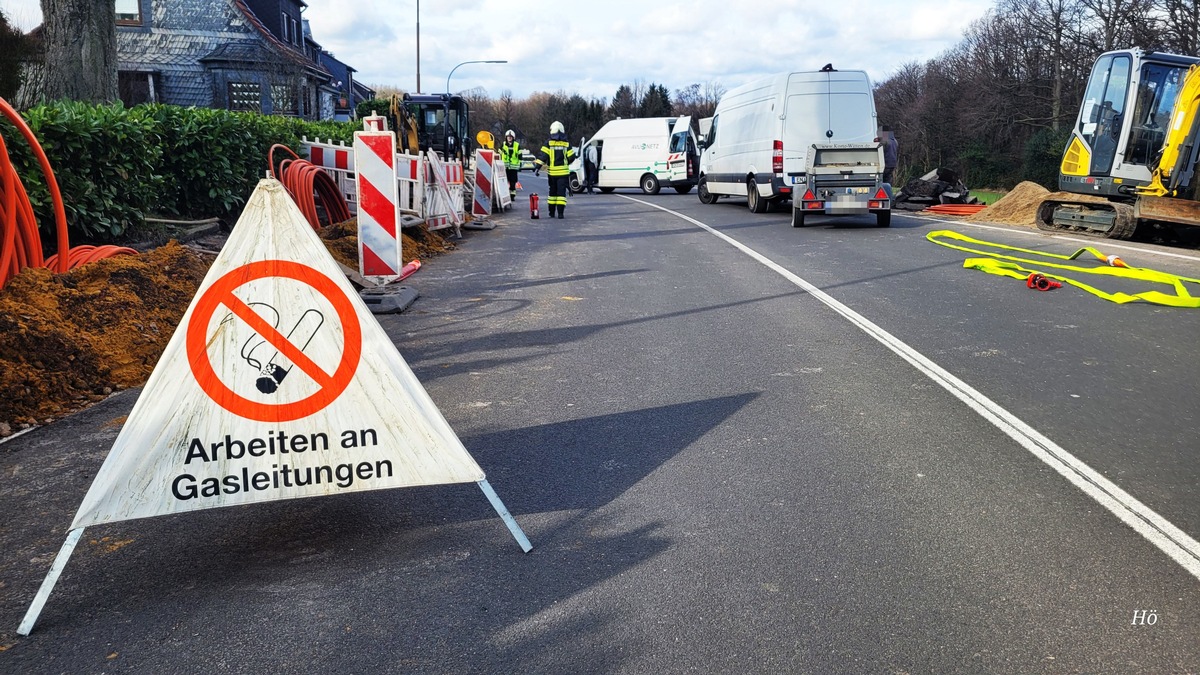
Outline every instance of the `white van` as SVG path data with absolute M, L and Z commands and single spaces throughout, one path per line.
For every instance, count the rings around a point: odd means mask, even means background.
M 639 187 L 647 194 L 657 194 L 662 186 L 672 187 L 681 194 L 689 192 L 696 184 L 699 159 L 699 141 L 692 128 L 691 116 L 621 119 L 608 122 L 579 148 L 577 158 L 570 166 L 569 186 L 574 193 L 584 189 L 584 157 L 589 145 L 597 147 L 598 165 L 597 187 L 604 193 L 612 192 L 616 188 Z
M 721 196 L 746 197 L 751 211 L 762 214 L 772 205 L 791 199 L 794 187 L 805 185 L 809 152 L 814 144 L 878 143 L 875 105 L 869 79 L 865 72 L 856 70 L 838 71 L 828 65 L 820 71 L 783 73 L 750 83 L 729 91 L 719 101 L 708 133 L 704 139 L 698 183 L 699 198 L 703 203 L 712 204 Z

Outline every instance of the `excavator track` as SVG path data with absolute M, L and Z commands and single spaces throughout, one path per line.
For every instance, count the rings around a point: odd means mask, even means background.
M 1048 199 L 1039 204 L 1036 221 L 1039 229 L 1052 232 L 1080 234 L 1111 239 L 1128 239 L 1132 237 L 1137 227 L 1137 219 L 1133 205 L 1119 202 L 1107 202 Z

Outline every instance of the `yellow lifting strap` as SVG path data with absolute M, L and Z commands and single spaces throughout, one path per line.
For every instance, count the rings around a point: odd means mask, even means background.
M 1074 286 L 1099 297 L 1120 304 L 1138 301 L 1183 308 L 1200 308 L 1200 299 L 1189 294 L 1184 284 L 1200 284 L 1200 280 L 1149 269 L 1128 266 L 1116 256 L 1106 256 L 1095 248 L 1084 247 L 1069 255 L 1065 255 L 1027 249 L 978 240 L 950 230 L 937 230 L 927 234 L 926 238 L 935 244 L 986 257 L 965 259 L 963 266 L 968 269 L 976 269 L 990 274 L 1025 279 L 1034 273 Z M 1101 275 L 1168 285 L 1174 287 L 1174 295 L 1152 290 L 1134 294 L 1105 291 L 1063 275 L 1068 273 Z M 1050 262 L 1046 259 L 1073 261 L 1087 253 L 1099 261 L 1102 266 L 1084 266 Z M 1002 250 L 1037 256 L 1040 260 L 1004 254 Z M 1063 271 L 1057 274 L 1046 271 L 1046 268 Z M 980 250 L 969 246 L 985 247 L 992 250 Z

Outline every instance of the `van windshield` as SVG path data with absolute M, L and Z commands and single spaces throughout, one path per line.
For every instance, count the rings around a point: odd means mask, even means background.
M 785 147 L 794 146 L 798 140 L 805 147 L 812 143 L 839 142 L 872 142 L 876 136 L 875 120 L 873 114 L 873 102 L 868 92 L 822 93 L 795 94 L 788 97 L 786 110 L 785 133 Z M 829 129 L 833 132 L 832 137 L 825 134 Z

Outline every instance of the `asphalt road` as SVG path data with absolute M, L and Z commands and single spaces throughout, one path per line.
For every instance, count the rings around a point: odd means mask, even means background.
M 546 184 L 525 172 L 519 201 L 492 231 L 468 231 L 457 251 L 429 262 L 410 281 L 423 295 L 411 309 L 380 321 L 531 539 L 534 551 L 523 554 L 474 484 L 385 491 L 221 509 L 89 528 L 30 637 L 14 633 L 137 392 L 126 392 L 71 418 L 0 445 L 0 503 L 8 517 L 1 533 L 0 672 L 442 672 L 532 673 L 1194 672 L 1200 669 L 1200 583 L 1194 538 L 1200 537 L 1196 427 L 1200 313 L 1146 305 L 1115 305 L 1070 288 L 1038 294 L 1016 281 L 962 269 L 964 254 L 926 242 L 926 232 L 945 227 L 997 242 L 1067 253 L 1083 244 L 1015 228 L 976 228 L 897 214 L 890 229 L 875 229 L 872 218 L 815 220 L 811 228 L 791 229 L 786 213 L 754 215 L 736 200 L 705 207 L 692 195 L 572 195 L 565 220 L 527 219 L 526 194 Z M 1099 242 L 1132 264 L 1200 277 L 1200 258 L 1194 252 Z

